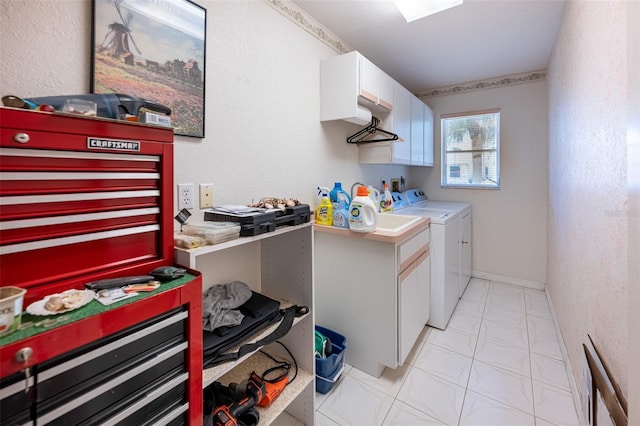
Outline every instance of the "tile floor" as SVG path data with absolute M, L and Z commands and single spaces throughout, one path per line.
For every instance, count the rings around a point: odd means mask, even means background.
M 560 348 L 545 292 L 475 278 L 470 282 L 445 331 L 426 327 L 405 365 L 394 370 L 386 369 L 381 378 L 375 378 L 347 365 L 342 376 L 331 391 L 324 395 L 316 393 L 316 424 L 323 426 L 350 425 L 422 425 L 433 424 L 462 425 L 577 425 L 578 421 Z M 348 364 L 348 340 L 345 358 Z

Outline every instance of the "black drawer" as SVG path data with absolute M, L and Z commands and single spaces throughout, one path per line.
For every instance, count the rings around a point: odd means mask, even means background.
M 29 421 L 31 415 L 30 411 L 33 395 L 33 377 L 29 377 L 29 391 L 25 392 L 26 386 L 24 373 L 17 373 L 10 376 L 0 379 L 0 424 L 5 425 L 15 425 L 24 424 Z
M 38 384 L 37 401 L 42 402 L 61 394 L 68 394 L 69 389 L 74 388 L 74 391 L 84 392 L 86 388 L 94 387 L 96 383 L 108 380 L 141 363 L 169 346 L 186 341 L 185 328 L 186 312 L 178 309 L 156 317 L 111 336 L 99 340 L 76 350 L 37 365 Z
M 132 424 L 140 425 L 162 413 L 185 405 L 187 400 L 188 380 L 185 363 L 188 346 L 185 335 L 187 312 L 180 308 L 90 344 L 80 349 L 37 365 L 36 401 L 34 414 L 38 424 L 65 425 L 90 424 Z
M 163 378 L 178 378 L 184 371 L 181 364 L 185 362 L 183 356 L 174 356 L 130 379 L 113 387 L 97 388 L 92 392 L 83 395 L 62 405 L 54 405 L 47 407 L 42 404 L 38 404 L 37 422 L 54 426 L 67 425 L 103 425 L 107 419 L 115 416 L 126 408 L 154 391 L 161 383 L 157 378 L 160 374 Z M 178 386 L 169 394 L 181 402 L 186 399 L 187 383 L 183 382 L 182 386 Z M 139 414 L 143 417 L 149 417 L 154 414 L 148 407 L 144 407 Z M 169 365 L 175 368 L 169 373 L 165 372 Z M 150 408 L 163 409 L 163 406 L 154 405 Z M 124 424 L 129 424 L 127 419 Z

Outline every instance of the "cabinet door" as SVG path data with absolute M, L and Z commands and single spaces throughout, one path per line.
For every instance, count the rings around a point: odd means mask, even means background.
M 434 167 L 434 117 L 433 111 L 428 105 L 424 104 L 424 165 Z
M 472 216 L 471 211 L 462 217 L 460 227 L 460 271 L 461 269 L 459 287 L 460 285 L 460 296 L 461 298 L 471 278 L 472 266 L 472 246 L 471 242 L 472 232 L 472 224 L 471 220 Z
M 359 58 L 359 70 L 360 76 L 359 95 L 375 104 L 378 104 L 378 97 L 379 93 L 378 82 L 379 69 L 374 64 L 364 57 L 360 55 Z
M 399 302 L 398 311 L 399 321 L 398 340 L 398 365 L 402 365 L 413 347 L 423 329 L 426 325 L 429 315 L 429 277 L 430 271 L 429 252 L 427 250 L 398 277 L 398 298 Z
M 402 164 L 410 164 L 411 158 L 411 94 L 407 89 L 396 83 L 394 90 L 394 108 L 392 113 L 393 123 L 393 132 L 397 134 L 403 141 L 393 142 L 393 163 Z
M 424 117 L 425 105 L 421 100 L 414 96 L 412 96 L 411 101 L 411 165 L 417 165 L 421 166 L 424 165 Z
M 393 109 L 394 99 L 395 81 L 391 77 L 381 70 L 380 69 L 378 74 L 379 84 L 379 89 L 378 93 L 379 97 L 378 104 L 382 107 L 386 109 L 391 111 Z

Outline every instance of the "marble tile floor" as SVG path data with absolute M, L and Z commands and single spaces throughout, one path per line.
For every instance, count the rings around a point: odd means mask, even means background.
M 459 302 L 445 331 L 426 327 L 405 365 L 393 370 L 387 368 L 380 378 L 375 378 L 348 365 L 348 343 L 346 351 L 347 364 L 344 373 L 328 394 L 316 393 L 316 424 L 321 426 L 352 425 L 502 425 L 579 425 L 550 309 L 544 292 L 491 281 L 473 278 Z

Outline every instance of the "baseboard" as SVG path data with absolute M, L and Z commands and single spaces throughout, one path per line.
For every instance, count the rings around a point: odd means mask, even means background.
M 484 279 L 503 283 L 515 285 L 523 287 L 528 288 L 539 290 L 545 290 L 545 283 L 542 283 L 534 281 L 517 278 L 485 272 L 474 270 L 472 272 L 472 277 Z
M 589 425 L 583 415 L 582 405 L 580 400 L 580 396 L 574 376 L 572 367 L 564 341 L 559 326 L 558 321 L 549 291 L 544 291 L 550 308 L 555 330 L 560 346 L 564 361 L 573 401 L 574 401 L 574 406 L 578 420 L 580 425 Z

